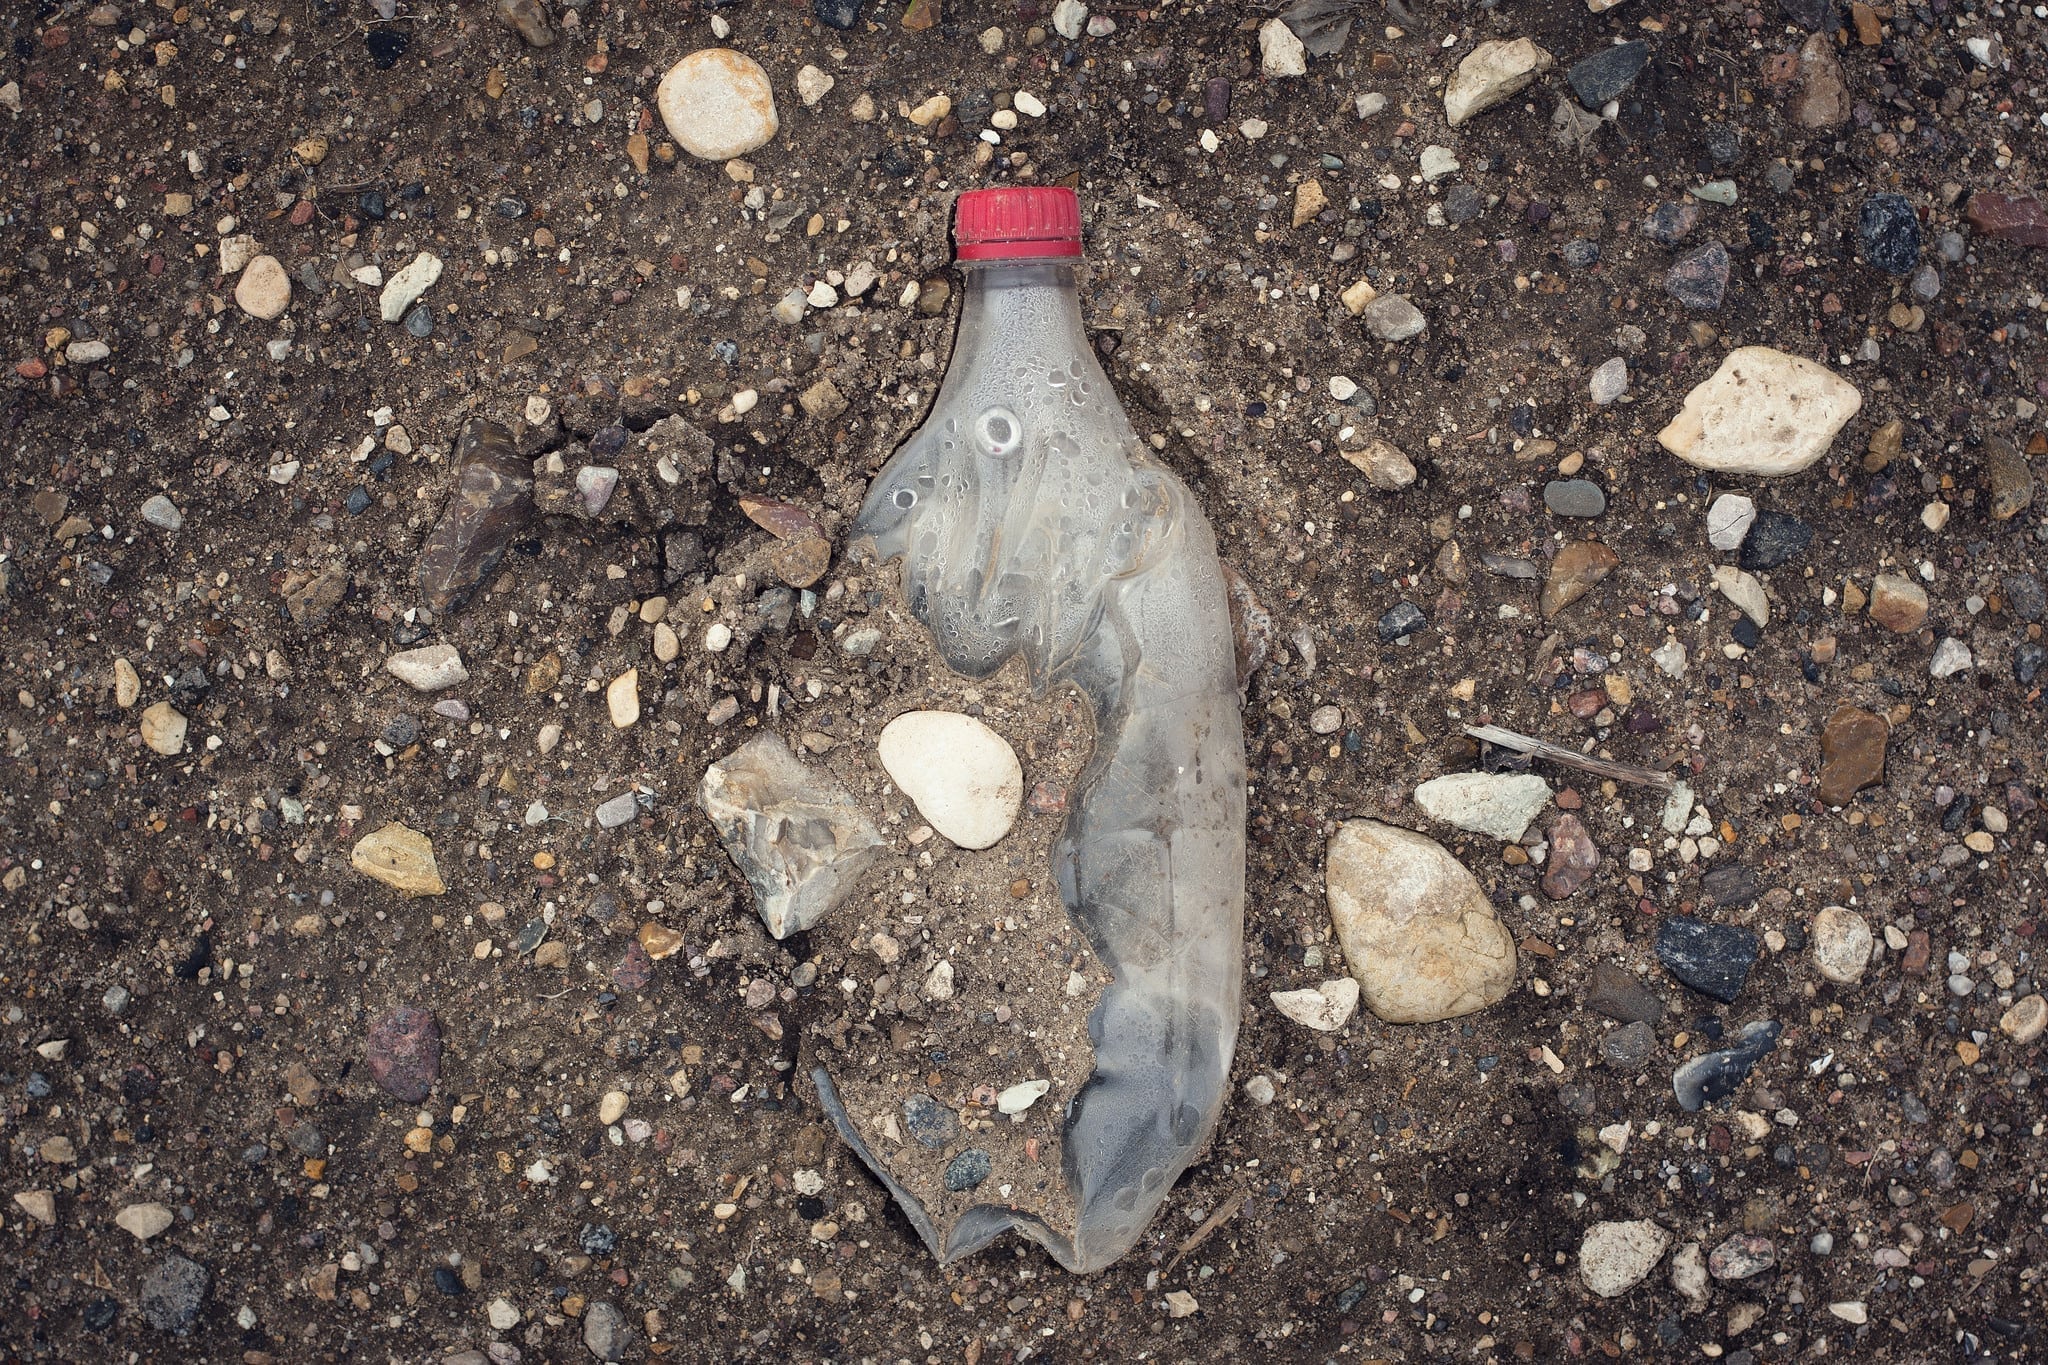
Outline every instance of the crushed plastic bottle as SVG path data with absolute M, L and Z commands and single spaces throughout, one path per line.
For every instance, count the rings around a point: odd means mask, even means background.
M 1072 190 L 1021 188 L 966 192 L 957 202 L 956 247 L 967 285 L 952 362 L 927 420 L 877 476 L 852 531 L 884 561 L 899 559 L 904 598 L 955 672 L 980 679 L 1021 655 L 1034 693 L 1070 681 L 1091 701 L 1098 739 L 1052 851 L 1053 876 L 1067 911 L 1113 977 L 1087 1022 L 1094 1069 L 1064 1111 L 1062 1162 L 1073 1225 L 1018 1198 L 927 1209 L 892 1177 L 862 1139 L 822 1066 L 812 1076 L 840 1135 L 882 1180 L 942 1264 L 971 1254 L 1011 1228 L 1043 1245 L 1070 1271 L 1100 1271 L 1137 1243 L 1180 1174 L 1208 1143 L 1226 1094 L 1239 1017 L 1244 875 L 1245 765 L 1235 653 L 1224 576 L 1210 526 L 1188 489 L 1142 444 L 1087 344 L 1073 265 L 1081 256 L 1080 211 Z

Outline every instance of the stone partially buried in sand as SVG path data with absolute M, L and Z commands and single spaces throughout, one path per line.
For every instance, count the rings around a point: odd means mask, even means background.
M 849 795 L 823 772 L 804 768 L 778 735 L 764 733 L 708 767 L 700 788 L 700 801 L 728 851 L 754 890 L 757 912 L 777 940 L 814 925 L 842 901 L 884 848 L 886 842 Z
M 392 887 L 408 897 L 441 895 L 446 888 L 439 874 L 431 842 L 425 834 L 394 821 L 363 837 L 351 848 L 350 861 L 355 870 Z
M 1444 775 L 1419 784 L 1414 794 L 1415 804 L 1433 820 L 1470 832 L 1488 835 L 1506 842 L 1518 842 L 1537 815 L 1549 804 L 1553 796 L 1544 778 L 1533 774 L 1499 774 L 1470 772 Z
M 1836 434 L 1860 409 L 1863 399 L 1857 388 L 1816 362 L 1766 347 L 1752 346 L 1731 351 L 1715 373 L 1687 394 L 1681 411 L 1658 435 L 1659 442 L 1669 451 L 1695 467 L 1721 473 L 1773 477 L 1795 474 L 1822 458 Z
M 749 56 L 726 48 L 710 48 L 689 54 L 671 67 L 659 84 L 655 100 L 667 129 L 687 152 L 705 160 L 722 162 L 760 148 L 775 137 L 779 124 L 771 83 L 764 69 Z
M 1659 1224 L 1648 1220 L 1602 1222 L 1587 1230 L 1579 1252 L 1581 1278 L 1588 1290 L 1601 1297 L 1614 1298 L 1626 1293 L 1650 1274 L 1672 1242 L 1671 1234 Z
M 882 767 L 935 830 L 957 846 L 973 850 L 989 848 L 1010 830 L 1022 801 L 1023 783 L 1020 763 L 1008 742 L 982 722 L 959 712 L 915 711 L 899 715 L 883 729 L 876 745 Z
M 1493 40 L 1480 43 L 1461 62 L 1445 90 L 1444 100 L 1447 122 L 1453 127 L 1520 92 L 1555 63 L 1551 54 L 1525 37 L 1509 41 Z
M 1514 984 L 1516 947 L 1473 875 L 1435 841 L 1396 826 L 1361 819 L 1344 822 L 1329 841 L 1326 857 L 1327 891 L 1331 915 L 1353 976 L 1358 980 L 1367 1008 L 1389 1023 L 1428 1023 L 1468 1014 L 1500 1001 Z

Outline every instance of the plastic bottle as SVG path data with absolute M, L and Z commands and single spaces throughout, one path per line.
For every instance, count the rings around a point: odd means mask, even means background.
M 1021 654 L 1035 692 L 1071 680 L 1092 702 L 1098 738 L 1052 852 L 1053 874 L 1069 915 L 1113 977 L 1088 1021 L 1095 1067 L 1064 1115 L 1063 1173 L 1076 1213 L 1072 1227 L 1056 1226 L 1026 1205 L 984 1202 L 946 1212 L 923 1209 L 871 1155 L 820 1067 L 813 1077 L 841 1135 L 886 1183 L 941 1263 L 968 1255 L 1010 1228 L 1041 1243 L 1070 1271 L 1101 1270 L 1138 1241 L 1178 1176 L 1207 1144 L 1227 1091 L 1239 1015 L 1244 872 L 1244 754 L 1237 678 L 1225 583 L 1210 526 L 1189 491 L 1139 439 L 1087 343 L 1074 271 L 1082 249 L 1078 198 L 1068 189 L 1012 188 L 966 192 L 956 203 L 956 257 L 967 280 L 952 361 L 926 421 L 877 476 L 852 531 L 884 560 L 900 559 L 904 597 L 954 671 L 981 678 Z

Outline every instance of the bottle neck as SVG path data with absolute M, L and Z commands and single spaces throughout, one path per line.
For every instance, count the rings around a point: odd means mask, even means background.
M 1080 308 L 1075 262 L 1027 260 L 958 263 L 966 281 L 952 369 L 960 372 L 979 362 L 997 362 L 1027 346 L 1061 345 L 1086 356 L 1088 345 Z

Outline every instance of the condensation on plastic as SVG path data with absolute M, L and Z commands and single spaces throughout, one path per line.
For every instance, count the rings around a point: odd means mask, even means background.
M 878 475 L 852 531 L 884 560 L 900 559 L 904 597 L 954 671 L 981 678 L 1021 654 L 1035 692 L 1071 680 L 1092 702 L 1098 739 L 1052 853 L 1053 874 L 1069 915 L 1114 977 L 1087 1022 L 1095 1067 L 1064 1113 L 1063 1173 L 1076 1211 L 1074 1227 L 1056 1226 L 1030 1206 L 978 1204 L 945 1221 L 924 1210 L 867 1149 L 822 1067 L 812 1073 L 836 1128 L 886 1184 L 942 1264 L 973 1253 L 1010 1228 L 1042 1244 L 1070 1271 L 1099 1271 L 1137 1243 L 1179 1175 L 1207 1144 L 1226 1094 L 1239 1014 L 1244 880 L 1245 758 L 1225 582 L 1209 524 L 1187 488 L 1143 447 L 1086 343 L 1071 266 L 1010 263 L 971 266 L 955 355 L 928 420 Z

